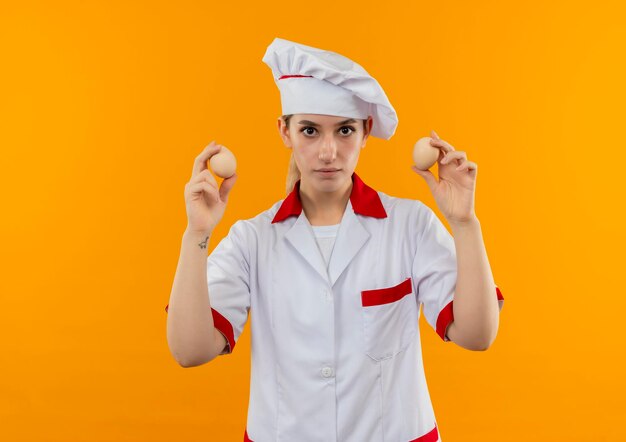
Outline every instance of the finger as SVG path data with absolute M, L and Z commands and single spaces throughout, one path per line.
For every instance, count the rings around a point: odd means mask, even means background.
M 448 152 L 453 150 L 446 146 L 447 145 L 442 144 L 440 140 L 438 140 L 431 138 L 430 143 L 430 145 L 439 149 L 444 154 Z
M 439 150 L 439 154 L 437 160 L 439 163 L 446 155 L 446 149 L 444 146 L 440 146 L 434 145 L 433 140 L 431 140 L 431 145 Z
M 439 139 L 431 139 L 431 145 L 438 147 L 443 148 L 446 152 L 455 150 L 453 146 L 443 140 Z
M 221 150 L 221 146 L 213 141 L 205 147 L 205 148 L 195 159 L 192 171 L 192 177 L 196 175 L 206 169 L 207 169 L 207 162 L 210 158 L 212 156 Z
M 218 202 L 219 200 L 218 191 L 205 182 L 199 182 L 189 187 L 192 195 L 199 195 L 204 193 L 210 201 Z
M 467 159 L 467 156 L 465 152 L 461 151 L 449 151 L 444 157 L 441 161 L 442 164 L 446 164 L 455 159 Z
M 219 191 L 220 197 L 225 204 L 228 200 L 228 197 L 231 190 L 234 185 L 234 184 L 237 179 L 237 175 L 233 174 L 232 176 L 227 178 L 222 181 Z
M 439 135 L 433 130 L 431 130 L 431 137 L 436 139 L 440 139 Z
M 465 161 L 456 168 L 457 171 L 467 170 L 470 171 L 476 171 L 477 169 L 477 164 L 473 162 L 469 161 Z
M 209 169 L 205 169 L 191 178 L 190 183 L 205 182 L 209 184 L 217 190 L 218 189 L 218 185 L 216 180 Z
M 219 194 L 218 190 L 208 184 L 209 183 L 204 182 L 200 184 L 202 184 L 204 192 L 209 196 L 211 201 L 213 201 L 216 203 L 220 202 L 219 201 Z

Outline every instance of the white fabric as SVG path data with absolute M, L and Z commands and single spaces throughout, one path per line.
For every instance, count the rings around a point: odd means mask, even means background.
M 326 263 L 327 269 L 328 270 L 330 259 L 335 241 L 335 239 L 340 223 L 335 225 L 321 226 L 312 226 L 316 239 L 319 248 Z
M 281 95 L 282 115 L 302 113 L 341 116 L 364 119 L 371 115 L 373 120 L 371 135 L 384 139 L 389 139 L 394 135 L 398 122 L 397 114 L 379 83 L 363 67 L 346 57 L 335 52 L 320 49 L 280 38 L 275 38 L 267 48 L 262 60 L 269 66 Z M 280 78 L 284 76 L 296 77 Z
M 408 442 L 435 431 L 436 421 L 425 377 L 418 321 L 422 304 L 427 323 L 435 330 L 439 313 L 453 300 L 457 274 L 455 248 L 453 238 L 432 210 L 420 201 L 393 197 L 377 192 L 388 216 L 377 218 L 355 214 L 350 199 L 339 227 L 327 272 L 315 241 L 313 229 L 303 212 L 277 223 L 271 222 L 282 201 L 251 219 L 236 221 L 207 259 L 207 278 L 211 305 L 233 325 L 235 343 L 243 330 L 249 314 L 252 322 L 250 394 L 246 427 L 252 442 L 298 441 L 305 442 L 374 442 L 381 441 Z M 362 291 L 405 286 L 408 278 L 410 292 L 396 301 L 366 307 L 362 305 Z

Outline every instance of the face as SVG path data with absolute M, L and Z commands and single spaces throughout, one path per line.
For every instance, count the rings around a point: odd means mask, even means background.
M 301 187 L 306 187 L 323 192 L 332 192 L 344 189 L 351 177 L 357 164 L 360 152 L 365 145 L 373 123 L 372 117 L 368 115 L 367 130 L 363 131 L 363 120 L 338 116 L 314 114 L 294 114 L 291 118 L 288 130 L 281 117 L 278 118 L 278 128 L 285 145 L 293 151 L 295 161 L 301 173 Z

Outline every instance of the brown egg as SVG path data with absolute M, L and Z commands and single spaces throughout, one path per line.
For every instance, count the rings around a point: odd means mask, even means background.
M 436 163 L 440 153 L 440 149 L 429 144 L 431 140 L 430 136 L 421 138 L 415 143 L 413 151 L 413 160 L 416 167 L 421 170 L 428 170 Z
M 231 176 L 235 173 L 236 169 L 236 160 L 234 154 L 228 149 L 222 145 L 221 150 L 210 158 L 209 162 L 211 170 L 218 176 L 222 178 L 227 178 Z

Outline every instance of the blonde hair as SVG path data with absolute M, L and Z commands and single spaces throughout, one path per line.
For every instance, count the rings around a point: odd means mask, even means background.
M 292 149 L 286 180 L 286 193 L 288 194 L 292 191 L 294 187 L 296 182 L 301 178 L 301 173 L 298 168 L 294 156 Z M 289 130 L 289 123 L 291 118 L 294 114 L 290 114 L 286 115 L 283 115 L 282 118 L 288 130 Z
M 286 180 L 286 193 L 289 194 L 293 189 L 296 183 L 301 177 L 301 173 L 296 164 L 292 149 Z M 289 130 L 289 123 L 291 118 L 294 114 L 290 114 L 286 115 L 283 115 L 282 118 L 288 130 Z M 367 119 L 363 119 L 363 125 L 364 131 L 367 130 Z

